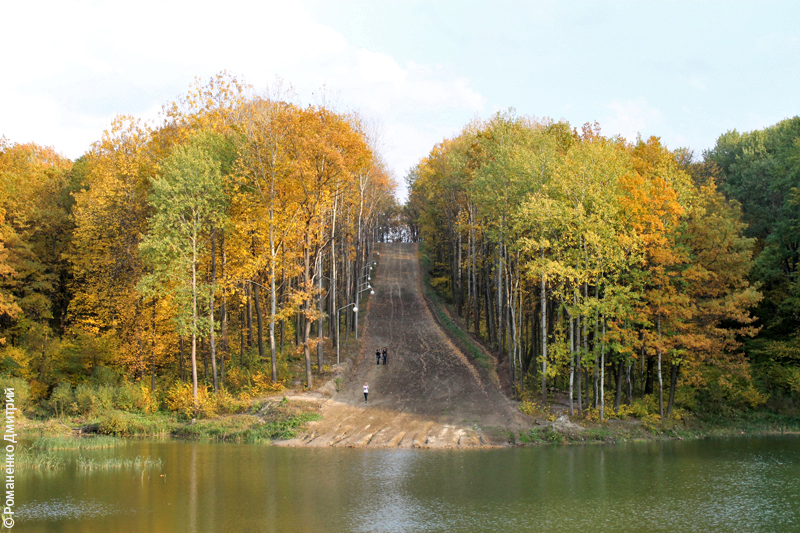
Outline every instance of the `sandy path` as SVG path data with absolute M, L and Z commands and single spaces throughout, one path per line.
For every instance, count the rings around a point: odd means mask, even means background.
M 307 424 L 306 433 L 291 441 L 285 441 L 284 445 L 335 446 L 421 447 L 489 446 L 506 444 L 505 431 L 520 428 L 521 417 L 514 406 L 492 382 L 483 378 L 438 327 L 420 294 L 419 269 L 415 244 L 383 244 L 377 275 L 372 276 L 376 294 L 371 297 L 362 353 L 342 391 L 329 400 L 317 395 L 304 395 L 305 399 L 319 401 L 323 420 Z M 388 347 L 388 365 L 375 365 L 375 348 Z M 366 380 L 370 384 L 369 404 L 363 401 L 362 387 Z

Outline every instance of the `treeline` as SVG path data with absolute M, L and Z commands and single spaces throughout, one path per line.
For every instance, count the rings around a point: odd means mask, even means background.
M 751 310 L 766 308 L 757 284 L 750 281 L 754 250 L 760 262 L 769 238 L 750 234 L 739 203 L 722 194 L 734 186 L 722 162 L 723 172 L 712 162 L 723 154 L 735 159 L 733 152 L 719 147 L 697 163 L 687 150 L 669 151 L 656 137 L 631 143 L 602 136 L 596 124 L 574 129 L 564 122 L 541 121 L 500 113 L 488 121 L 470 124 L 457 136 L 439 143 L 407 176 L 410 192 L 407 210 L 432 262 L 432 285 L 445 295 L 470 331 L 497 350 L 518 396 L 548 401 L 548 387 L 568 390 L 570 414 L 591 410 L 602 418 L 608 400 L 616 410 L 642 396 L 655 400 L 660 417 L 669 416 L 677 403 L 686 410 L 701 405 L 710 409 L 750 408 L 768 400 L 764 390 L 755 386 L 750 360 L 744 354 L 743 341 L 757 334 L 761 325 Z M 728 146 L 740 137 L 722 137 L 720 145 Z M 794 324 L 784 330 L 794 335 L 798 328 Z
M 731 131 L 719 137 L 715 147 L 704 154 L 702 174 L 715 178 L 720 190 L 730 199 L 741 204 L 745 224 L 744 235 L 755 240 L 755 258 L 751 279 L 764 296 L 754 312 L 762 329 L 756 337 L 746 341 L 746 353 L 753 366 L 754 377 L 759 387 L 771 394 L 771 404 L 793 408 L 800 397 L 800 264 L 800 117 L 796 116 L 764 129 L 746 133 Z
M 260 97 L 224 73 L 203 84 L 197 83 L 186 95 L 163 106 L 161 122 L 152 127 L 133 117 L 117 117 L 102 139 L 74 164 L 49 148 L 3 140 L 0 149 L 0 360 L 3 374 L 27 380 L 34 399 L 46 398 L 59 383 L 118 382 L 121 375 L 151 385 L 191 380 L 196 403 L 199 381 L 219 391 L 232 369 L 247 369 L 251 378 L 277 382 L 280 353 L 303 351 L 306 386 L 312 386 L 314 367 L 319 372 L 336 357 L 331 351 L 339 331 L 334 317 L 341 317 L 342 334 L 355 328 L 354 306 L 364 288 L 379 228 L 386 226 L 385 213 L 395 208 L 394 186 L 359 116 L 334 112 L 324 106 L 300 107 L 279 97 Z

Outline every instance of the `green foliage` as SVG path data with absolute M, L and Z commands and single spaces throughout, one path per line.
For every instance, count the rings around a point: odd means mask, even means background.
M 678 368 L 687 386 L 702 387 L 702 367 L 718 365 L 733 379 L 749 379 L 748 362 L 740 356 L 741 339 L 757 333 L 751 310 L 762 296 L 747 280 L 755 240 L 742 235 L 745 226 L 738 204 L 727 201 L 711 178 L 691 180 L 691 160 L 684 151 L 669 151 L 656 136 L 631 143 L 602 136 L 598 125 L 586 124 L 578 132 L 565 123 L 540 122 L 506 113 L 466 126 L 460 135 L 436 145 L 411 173 L 409 202 L 413 202 L 424 243 L 422 266 L 433 292 L 446 299 L 474 333 L 482 336 L 507 362 L 520 391 L 529 373 L 546 372 L 545 379 L 566 379 L 574 365 L 581 371 L 603 359 L 604 366 L 622 359 L 658 361 L 663 368 Z M 543 307 L 551 312 L 541 334 L 539 321 Z M 543 334 L 546 338 L 547 358 L 539 353 Z M 434 312 L 448 331 L 447 319 Z M 659 413 L 665 401 L 659 395 Z M 702 172 L 713 174 L 711 166 Z
M 30 446 L 32 449 L 43 450 L 73 450 L 96 449 L 106 449 L 122 446 L 126 443 L 124 440 L 108 436 L 90 436 L 86 437 L 64 436 L 44 436 L 36 439 Z
M 109 384 L 117 380 L 117 374 L 108 366 L 118 359 L 119 353 L 119 341 L 118 336 L 111 333 L 96 335 L 77 329 L 74 334 L 63 339 L 59 357 L 60 362 L 59 367 L 60 373 L 74 383 L 81 381 L 87 376 L 91 376 L 96 383 Z
M 81 456 L 76 459 L 76 465 L 79 470 L 90 470 L 130 469 L 141 471 L 152 469 L 160 469 L 163 465 L 163 461 L 160 457 L 154 459 L 149 456 L 121 457 L 115 457 L 99 459 Z
M 15 460 L 17 468 L 21 470 L 55 470 L 64 467 L 66 462 L 62 454 L 58 451 L 50 450 L 43 452 L 31 452 L 25 449 L 21 449 L 16 452 Z
M 60 382 L 53 391 L 50 396 L 48 403 L 58 416 L 63 416 L 68 410 L 71 411 L 73 403 L 75 403 L 75 397 L 70 382 Z
M 708 367 L 705 372 L 707 385 L 697 391 L 697 397 L 700 410 L 710 414 L 716 414 L 729 416 L 744 411 L 751 410 L 765 403 L 770 396 L 757 390 L 752 382 L 735 376 L 728 375 L 713 367 Z
M 33 406 L 33 399 L 31 395 L 31 387 L 27 380 L 17 377 L 10 377 L 6 375 L 0 375 L 0 391 L 3 395 L 3 400 L 5 400 L 5 389 L 14 388 L 14 399 L 16 408 L 21 412 L 31 409 Z
M 720 136 L 714 148 L 704 154 L 706 162 L 717 164 L 721 190 L 729 197 L 739 202 L 747 225 L 745 234 L 757 239 L 755 267 L 751 276 L 752 281 L 760 285 L 764 297 L 756 311 L 762 328 L 758 338 L 748 344 L 748 352 L 756 367 L 756 378 L 767 391 L 796 399 L 800 397 L 792 385 L 796 369 L 800 367 L 797 335 L 800 330 L 800 286 L 798 272 L 800 261 L 800 197 L 797 192 L 800 188 L 800 115 L 760 130 L 741 133 L 734 130 Z M 743 405 L 758 403 L 759 398 L 751 392 L 735 400 Z
M 182 426 L 175 435 L 185 437 L 240 442 L 249 442 L 254 443 L 290 439 L 297 435 L 297 429 L 304 423 L 319 419 L 320 415 L 301 406 L 289 402 L 285 400 L 267 409 L 261 416 L 247 415 L 200 420 L 192 424 Z
M 206 237 L 213 228 L 224 226 L 227 198 L 222 186 L 220 161 L 215 153 L 214 146 L 222 142 L 218 135 L 205 132 L 192 137 L 186 146 L 177 146 L 163 164 L 163 175 L 153 180 L 153 193 L 149 201 L 155 212 L 149 222 L 149 231 L 141 243 L 140 248 L 153 273 L 144 276 L 137 289 L 146 297 L 170 295 L 179 303 L 177 321 L 181 334 L 201 334 L 204 328 L 197 320 L 197 299 L 204 300 L 210 288 L 195 276 L 200 258 L 204 255 L 207 245 Z
M 113 401 L 115 388 L 109 385 L 102 385 L 80 384 L 75 388 L 74 394 L 75 400 L 73 409 L 76 414 L 98 414 L 110 411 L 113 407 Z
M 153 436 L 162 437 L 170 435 L 178 425 L 174 418 L 156 413 L 148 414 L 127 413 L 120 411 L 112 410 L 98 417 L 97 417 L 91 427 L 99 434 L 123 437 L 134 436 Z

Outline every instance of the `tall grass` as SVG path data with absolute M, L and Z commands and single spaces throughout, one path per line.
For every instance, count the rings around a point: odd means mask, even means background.
M 15 459 L 17 469 L 42 470 L 54 470 L 65 466 L 65 460 L 61 455 L 51 450 L 43 453 L 33 453 L 23 450 L 18 450 L 16 454 Z
M 433 286 L 431 283 L 430 274 L 431 266 L 429 257 L 423 249 L 420 259 L 420 267 L 422 271 L 423 284 L 423 289 L 431 305 L 433 314 L 441 326 L 461 343 L 468 356 L 486 370 L 491 371 L 491 367 L 490 360 L 480 347 L 477 346 L 464 329 L 457 325 L 443 309 L 445 302 L 442 297 Z
M 104 449 L 116 447 L 125 445 L 125 441 L 116 437 L 106 436 L 76 437 L 68 436 L 43 436 L 35 440 L 30 448 L 41 450 L 71 450 L 94 449 Z
M 80 470 L 99 470 L 128 469 L 143 470 L 157 468 L 162 468 L 163 462 L 161 458 L 154 459 L 149 456 L 137 456 L 129 458 L 122 458 L 116 457 L 100 459 L 88 458 L 83 456 L 79 456 L 76 461 L 77 468 Z

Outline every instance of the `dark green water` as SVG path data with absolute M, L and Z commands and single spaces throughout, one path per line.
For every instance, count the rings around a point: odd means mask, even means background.
M 800 531 L 800 439 L 788 437 L 592 446 L 548 447 L 469 451 L 327 449 L 289 449 L 266 446 L 175 442 L 134 442 L 118 449 L 81 452 L 93 457 L 149 455 L 163 459 L 163 467 L 144 473 L 132 470 L 80 472 L 73 465 L 52 473 L 19 472 L 17 476 L 17 531 L 78 532 L 407 532 L 690 531 L 783 532 Z

